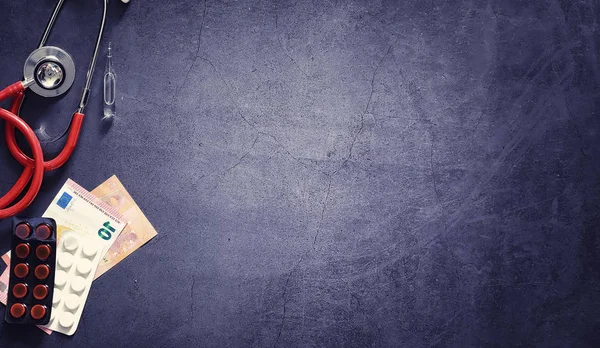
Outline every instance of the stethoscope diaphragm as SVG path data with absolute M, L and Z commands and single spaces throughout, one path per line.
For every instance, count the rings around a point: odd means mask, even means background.
M 70 55 L 62 49 L 54 46 L 44 46 L 33 51 L 27 59 L 24 66 L 24 76 L 27 80 L 31 80 L 32 84 L 28 87 L 35 93 L 44 97 L 56 97 L 61 95 L 68 91 L 74 82 L 75 76 L 75 65 Z

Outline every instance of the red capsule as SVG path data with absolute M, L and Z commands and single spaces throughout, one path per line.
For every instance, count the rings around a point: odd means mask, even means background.
M 35 233 L 38 239 L 44 240 L 49 238 L 51 236 L 52 232 L 51 228 L 48 225 L 44 224 L 39 224 L 41 225 L 37 226 Z
M 45 260 L 50 256 L 51 252 L 51 250 L 49 246 L 47 245 L 39 245 L 36 249 L 36 256 L 41 260 Z
M 39 284 L 41 285 L 36 285 L 33 290 L 33 295 L 35 299 L 39 300 L 43 300 L 48 294 L 48 287 L 47 285 Z
M 43 264 L 37 266 L 34 271 L 35 277 L 41 280 L 46 279 L 50 273 L 50 269 L 49 266 Z
M 27 257 L 29 255 L 30 249 L 29 245 L 26 243 L 20 243 L 22 244 L 18 244 L 15 248 L 15 253 L 18 258 L 22 258 L 23 259 Z
M 28 275 L 29 269 L 28 265 L 24 263 L 20 263 L 16 265 L 14 269 L 14 274 L 19 278 L 24 278 Z
M 31 233 L 31 227 L 26 223 L 19 223 L 15 228 L 15 233 L 18 237 L 22 239 L 26 239 Z
M 30 314 L 33 319 L 38 320 L 42 319 L 46 314 L 46 307 L 42 305 L 39 304 L 32 306 Z
M 10 309 L 10 313 L 13 317 L 18 319 L 19 318 L 23 317 L 26 311 L 26 306 L 20 303 L 15 303 L 17 304 L 13 304 Z
M 12 292 L 14 296 L 18 299 L 20 299 L 26 296 L 27 294 L 28 289 L 26 284 L 22 283 L 17 283 L 13 288 Z

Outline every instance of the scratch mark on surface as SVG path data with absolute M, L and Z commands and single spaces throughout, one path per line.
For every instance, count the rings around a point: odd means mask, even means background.
M 195 303 L 194 295 L 195 283 L 195 275 L 192 275 L 192 282 L 190 290 L 190 317 L 192 318 L 192 322 L 194 321 L 195 315 L 195 307 L 194 309 Z
M 478 128 L 479 125 L 484 115 L 484 112 L 481 112 L 480 116 L 478 118 L 474 127 L 473 126 L 472 135 L 473 136 Z
M 276 0 L 275 5 L 275 25 L 277 40 L 283 53 L 296 67 L 306 78 L 310 77 L 300 66 L 296 61 L 287 51 L 284 46 L 278 33 L 278 3 Z
M 238 115 L 242 120 L 243 121 L 251 127 L 256 130 L 256 126 L 252 123 L 245 117 L 241 111 L 241 109 L 238 104 L 233 97 L 231 92 L 231 88 L 230 87 L 212 61 L 205 57 L 199 56 L 198 58 L 204 61 L 210 65 L 219 78 L 226 88 L 228 92 L 230 101 L 233 103 L 236 109 Z
M 122 93 L 124 98 L 127 98 L 138 102 L 139 103 L 155 107 L 161 108 L 165 108 L 165 105 L 167 104 L 158 103 L 155 101 L 150 101 L 139 99 L 136 97 L 132 95 L 128 95 L 127 93 L 123 92 Z
M 313 241 L 313 249 L 316 244 L 319 234 L 321 230 L 324 219 L 324 215 L 327 207 L 327 203 L 329 198 L 331 187 L 332 181 L 330 177 L 326 193 L 321 212 L 321 215 L 319 223 L 317 227 L 316 233 L 315 233 Z
M 255 138 L 251 146 L 248 151 L 243 154 L 235 163 L 226 170 L 219 175 L 217 176 L 223 178 L 227 175 L 227 174 L 233 170 L 243 162 L 243 161 L 250 153 L 254 148 L 257 142 L 261 135 L 259 133 Z M 218 188 L 220 185 L 220 183 L 217 183 L 214 187 L 214 189 Z M 216 170 L 211 173 L 209 174 L 212 174 L 217 171 Z
M 461 310 L 456 312 L 454 316 L 452 316 L 447 322 L 442 325 L 440 329 L 443 329 L 443 331 L 436 335 L 429 343 L 433 346 L 439 343 L 439 342 L 443 335 L 445 335 L 451 328 L 450 324 L 460 315 L 465 312 L 463 311 L 465 310 Z
M 308 169 L 315 169 L 310 166 L 297 157 L 292 154 L 282 143 L 277 137 L 271 134 L 261 130 L 253 123 L 244 116 L 241 109 L 236 101 L 233 97 L 230 87 L 212 61 L 205 57 L 197 57 L 210 65 L 219 78 L 226 88 L 229 95 L 229 99 L 235 105 L 236 112 L 240 119 L 254 130 L 259 135 L 263 135 L 272 139 L 277 145 L 283 149 L 283 151 L 295 161 Z
M 541 121 L 544 115 L 542 108 L 545 101 L 543 98 L 538 100 L 534 108 L 528 112 L 530 122 L 520 125 L 518 131 L 514 132 L 491 163 L 485 175 L 469 191 L 458 208 L 446 216 L 445 231 L 453 229 L 464 217 L 466 211 L 475 206 L 483 199 L 479 197 L 483 193 L 486 186 L 499 171 L 509 155 L 514 154 L 520 160 L 522 159 L 532 141 L 544 131 L 543 127 L 539 127 Z M 530 65 L 529 69 L 523 76 L 528 82 L 525 87 L 513 101 L 513 105 L 519 106 L 525 104 L 522 102 L 531 97 L 531 90 L 536 87 L 536 82 L 544 76 L 544 72 L 551 66 L 550 64 L 566 51 L 566 47 L 553 52 L 546 52 Z M 442 235 L 439 233 L 423 245 L 426 247 Z M 418 109 L 420 109 L 418 102 L 414 101 Z M 513 164 L 519 163 L 514 161 Z
M 310 249 L 304 253 L 296 263 L 290 272 L 289 272 L 284 286 L 284 290 L 282 296 L 283 302 L 284 300 L 283 306 L 283 310 L 281 322 L 279 326 L 277 336 L 273 347 L 276 347 L 278 345 L 282 332 L 285 323 L 287 311 L 287 295 L 289 283 L 292 276 L 303 260 L 307 255 Z
M 388 48 L 383 56 L 379 61 L 373 72 L 370 84 L 371 86 L 371 90 L 364 110 L 360 116 L 360 125 L 355 133 L 349 146 L 348 155 L 343 161 L 339 168 L 332 173 L 335 174 L 341 170 L 347 163 L 351 159 L 353 152 L 353 150 L 358 138 L 364 130 L 365 123 L 364 122 L 364 118 L 370 108 L 375 89 L 375 79 L 378 71 L 382 65 L 384 61 L 390 53 L 395 42 L 388 47 Z
M 303 166 L 309 169 L 313 169 L 299 158 L 293 155 L 278 139 L 278 138 L 271 134 L 263 131 L 260 131 L 256 128 L 259 134 L 264 135 L 270 138 L 278 145 L 282 148 L 284 152 L 294 160 Z
M 224 174 L 225 174 L 231 171 L 241 164 L 245 157 L 247 157 L 252 150 L 255 146 L 260 136 L 261 135 L 257 135 L 252 144 L 249 150 L 240 157 L 237 162 L 226 170 Z
M 444 222 L 444 230 L 447 234 L 448 230 L 448 223 L 446 215 L 444 206 L 441 200 L 441 197 L 438 188 L 433 158 L 434 152 L 434 141 L 433 130 L 431 135 L 430 158 L 430 167 L 433 185 L 434 190 L 437 202 L 440 208 Z
M 190 73 L 193 68 L 199 57 L 199 53 L 201 45 L 201 37 L 205 21 L 207 6 L 206 7 L 207 1 L 208 0 L 205 0 L 199 32 L 198 31 L 197 45 L 195 55 L 191 65 L 190 65 L 184 79 L 180 85 L 176 90 L 175 92 L 175 96 L 177 96 L 181 90 L 181 89 L 187 82 Z

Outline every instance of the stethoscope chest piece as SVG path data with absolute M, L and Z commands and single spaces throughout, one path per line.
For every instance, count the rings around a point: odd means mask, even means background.
M 44 46 L 33 51 L 26 60 L 24 67 L 24 77 L 32 84 L 28 87 L 35 93 L 44 97 L 56 97 L 61 95 L 68 91 L 74 82 L 75 76 L 75 65 L 70 55 L 60 48 L 53 46 Z

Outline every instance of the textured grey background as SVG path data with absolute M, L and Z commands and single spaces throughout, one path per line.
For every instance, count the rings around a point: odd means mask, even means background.
M 132 0 L 128 7 L 114 0 L 79 148 L 66 167 L 47 176 L 40 195 L 26 214 L 40 214 L 68 176 L 91 189 L 116 172 L 158 230 L 160 236 L 94 283 L 78 332 L 72 339 L 58 334 L 48 337 L 35 328 L 0 324 L 0 347 L 428 347 L 574 347 L 599 346 L 600 321 L 599 213 L 600 131 L 599 4 L 594 0 L 564 1 L 182 1 Z M 58 134 L 66 127 L 77 103 L 98 22 L 100 1 L 68 1 L 49 42 L 71 51 L 80 70 L 73 91 L 61 100 L 46 100 L 28 95 L 23 116 L 39 133 Z M 0 5 L 0 83 L 4 86 L 21 78 L 22 63 L 38 41 L 55 1 L 3 1 Z M 118 117 L 112 125 L 101 124 L 101 79 L 107 42 L 112 40 L 118 83 Z M 6 192 L 21 171 L 0 142 L 0 192 Z M 61 144 L 46 145 L 48 158 Z M 9 237 L 0 239 L 2 250 L 8 249 Z M 8 220 L 0 223 L 7 235 Z

